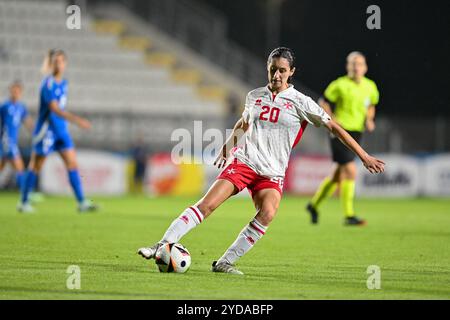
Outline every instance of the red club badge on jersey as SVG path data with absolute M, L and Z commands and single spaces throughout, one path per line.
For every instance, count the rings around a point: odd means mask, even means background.
M 257 99 L 255 103 L 255 106 L 259 106 L 260 107 L 262 103 L 262 99 Z
M 293 109 L 293 103 L 290 101 L 286 101 L 283 105 L 286 109 L 290 110 Z

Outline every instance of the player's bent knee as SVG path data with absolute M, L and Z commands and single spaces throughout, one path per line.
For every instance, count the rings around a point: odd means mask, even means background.
M 67 170 L 71 171 L 73 170 L 77 170 L 78 168 L 79 167 L 75 164 L 70 164 L 68 165 L 67 166 Z
M 197 204 L 197 207 L 201 212 L 205 218 L 209 216 L 217 207 L 214 203 L 207 201 L 202 201 Z
M 258 213 L 256 217 L 259 222 L 265 226 L 268 226 L 272 221 L 275 217 L 277 210 L 275 207 L 263 207 Z
M 32 171 L 36 173 L 39 173 L 40 171 L 41 166 L 35 162 L 31 163 L 30 164 L 28 168 L 31 172 Z
M 78 165 L 75 159 L 67 159 L 66 162 L 66 166 L 67 170 L 76 170 L 78 169 Z
M 339 182 L 342 172 L 342 168 L 341 165 L 337 165 L 333 172 L 331 176 L 331 180 L 334 182 Z
M 354 166 L 350 165 L 349 165 L 345 167 L 344 171 L 344 175 L 345 179 L 354 180 L 356 177 L 356 170 Z

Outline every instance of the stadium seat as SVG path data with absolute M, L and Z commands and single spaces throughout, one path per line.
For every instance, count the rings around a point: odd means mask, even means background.
M 223 116 L 223 105 L 213 98 L 218 95 L 202 89 L 196 89 L 201 77 L 198 71 L 186 68 L 171 70 L 177 61 L 172 54 L 155 50 L 147 53 L 151 45 L 150 39 L 129 35 L 122 35 L 126 27 L 118 21 L 95 21 L 91 17 L 87 18 L 87 22 L 94 21 L 81 30 L 68 30 L 65 24 L 65 8 L 64 3 L 49 1 L 36 2 L 30 1 L 1 1 L 0 6 L 0 46 L 5 53 L 0 60 L 0 87 L 4 90 L 13 79 L 20 79 L 24 82 L 26 90 L 24 96 L 25 102 L 36 111 L 38 100 L 38 90 L 42 77 L 40 69 L 44 56 L 49 48 L 61 48 L 67 52 L 69 64 L 67 75 L 70 84 L 69 105 L 72 110 L 80 110 L 88 112 L 119 112 L 124 109 L 142 113 L 176 115 L 198 115 L 205 114 Z

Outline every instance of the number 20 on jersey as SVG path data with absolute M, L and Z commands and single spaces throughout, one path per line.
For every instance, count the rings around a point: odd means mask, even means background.
M 271 107 L 264 105 L 266 106 L 262 106 L 262 111 L 260 114 L 259 119 L 263 121 L 269 121 L 273 123 L 277 123 L 279 118 L 280 113 L 280 109 L 276 107 Z

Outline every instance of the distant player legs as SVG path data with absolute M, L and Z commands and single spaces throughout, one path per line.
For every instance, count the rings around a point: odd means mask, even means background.
M 0 159 L 0 171 L 3 170 L 7 163 L 10 163 L 14 170 L 16 174 L 16 185 L 19 189 L 20 190 L 21 189 L 24 177 L 24 164 L 22 159 L 20 155 L 16 155 L 16 156 L 7 157 L 7 158 L 4 157 Z
M 13 159 L 12 158 L 11 162 L 15 170 L 18 171 L 23 172 L 24 170 L 24 165 L 23 161 L 21 157 L 17 157 Z
M 355 185 L 356 174 L 357 172 L 355 161 L 352 161 L 345 164 L 339 165 L 340 177 L 339 183 L 340 187 L 340 196 L 343 212 L 346 218 L 354 217 L 355 215 L 353 203 L 354 203 Z
M 46 158 L 46 156 L 44 156 L 33 153 L 30 160 L 29 170 L 32 171 L 37 174 L 40 172 L 42 168 Z
M 31 133 L 33 125 L 33 122 L 28 114 L 26 106 L 21 101 L 20 102 L 23 90 L 23 84 L 17 80 L 10 85 L 10 96 L 7 101 L 0 105 L 0 125 L 1 129 L 0 136 L 5 154 L 2 158 L 0 169 L 2 169 L 9 161 L 16 172 L 16 185 L 21 189 L 24 173 L 24 165 L 20 154 L 18 145 L 19 133 L 22 123 Z
M 20 190 L 23 184 L 24 174 L 24 164 L 22 158 L 19 156 L 11 160 L 11 163 L 16 173 L 16 184 L 19 189 Z
M 357 171 L 355 161 L 351 161 L 344 164 L 337 164 L 335 169 L 332 175 L 323 181 L 311 201 L 311 205 L 316 211 L 322 203 L 325 200 L 335 192 L 339 185 L 340 190 L 340 196 L 342 207 L 345 217 L 349 218 L 355 216 L 354 208 L 353 205 L 355 189 L 355 182 Z
M 76 153 L 74 149 L 70 149 L 62 151 L 60 153 L 61 158 L 62 158 L 67 170 L 77 170 L 78 168 L 78 164 L 76 158 Z
M 84 195 L 81 180 L 78 169 L 78 164 L 76 158 L 76 154 L 75 149 L 71 148 L 61 151 L 60 150 L 60 155 L 64 162 L 68 173 L 68 177 L 72 188 L 77 200 L 80 205 L 84 202 Z
M 29 195 L 36 183 L 38 175 L 45 161 L 46 157 L 41 155 L 37 155 L 34 151 L 31 156 L 29 165 L 28 169 L 24 175 L 23 182 L 21 188 L 21 203 L 25 204 L 29 203 Z
M 68 150 L 61 151 L 60 154 L 67 169 L 69 177 L 69 180 L 78 202 L 81 204 L 84 200 L 84 196 L 78 171 L 78 167 L 76 159 L 76 154 L 74 149 L 66 149 Z M 37 177 L 42 168 L 46 158 L 46 156 L 40 155 L 33 153 L 31 158 L 28 172 L 27 172 L 24 184 L 22 188 L 22 203 L 27 203 L 29 199 L 29 194 L 36 182 Z

